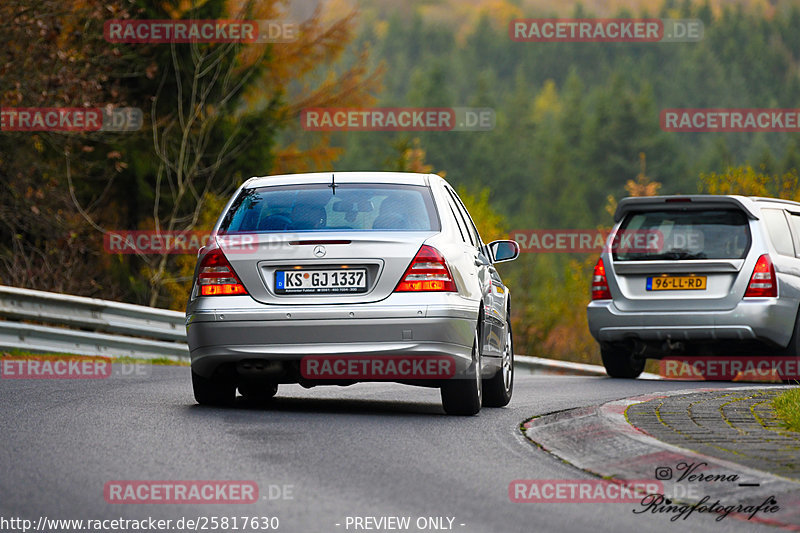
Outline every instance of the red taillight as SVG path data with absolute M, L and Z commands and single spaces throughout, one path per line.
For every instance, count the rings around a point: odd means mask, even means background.
M 443 257 L 436 249 L 428 245 L 423 245 L 418 252 L 405 272 L 400 282 L 395 289 L 395 292 L 439 291 L 446 292 L 456 292 L 457 288 Z
M 199 268 L 197 283 L 200 288 L 200 295 L 205 296 L 236 295 L 247 295 L 247 291 L 234 272 L 230 264 L 223 253 L 219 248 L 215 248 L 204 256 Z
M 744 296 L 747 297 L 777 297 L 777 281 L 774 266 L 768 254 L 761 255 L 756 264 Z
M 592 300 L 612 299 L 612 297 L 608 287 L 604 264 L 602 258 L 599 258 L 594 268 L 591 289 L 591 294 Z

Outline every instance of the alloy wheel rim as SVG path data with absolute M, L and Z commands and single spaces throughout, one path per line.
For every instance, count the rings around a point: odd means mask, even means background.
M 512 370 L 512 353 L 513 349 L 511 333 L 509 329 L 507 336 L 506 345 L 503 354 L 502 361 L 503 383 L 506 391 L 510 390 Z

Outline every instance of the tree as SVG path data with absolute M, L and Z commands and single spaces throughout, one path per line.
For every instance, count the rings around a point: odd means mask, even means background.
M 114 209 L 108 206 L 111 178 L 126 167 L 115 144 L 121 135 L 93 133 L 0 132 L 0 283 L 24 287 L 113 298 L 122 297 L 125 291 L 116 285 L 109 270 L 97 267 L 104 259 L 99 238 L 75 210 L 64 176 L 69 159 L 71 171 L 82 177 L 78 189 L 96 191 L 91 210 L 114 217 Z M 108 17 L 126 18 L 135 14 L 137 9 L 124 0 L 4 0 L 0 5 L 0 107 L 99 107 L 111 102 L 122 107 L 130 104 L 130 91 L 118 74 L 129 68 L 134 71 L 143 65 L 135 59 L 123 57 L 103 40 L 103 20 Z
M 0 245 L 0 258 L 10 280 L 26 286 L 65 290 L 84 294 L 99 291 L 98 282 L 118 285 L 114 290 L 105 289 L 105 296 L 120 294 L 135 301 L 182 309 L 186 298 L 161 297 L 163 286 L 179 283 L 186 289 L 190 281 L 179 258 L 166 254 L 112 258 L 98 251 L 101 234 L 121 228 L 181 232 L 193 229 L 209 229 L 215 217 L 206 213 L 248 176 L 308 164 L 329 166 L 336 154 L 323 137 L 305 145 L 277 140 L 277 133 L 297 126 L 300 112 L 304 107 L 358 105 L 368 102 L 380 87 L 380 69 L 368 69 L 365 49 L 343 69 L 337 63 L 354 34 L 355 12 L 328 22 L 321 10 L 300 24 L 298 40 L 290 43 L 270 44 L 227 43 L 147 45 L 110 44 L 102 40 L 102 22 L 107 18 L 275 19 L 284 16 L 285 1 L 209 0 L 199 3 L 170 1 L 155 5 L 142 1 L 68 0 L 67 5 L 48 0 L 35 0 L 32 9 L 19 0 L 0 6 L 0 13 L 23 22 L 13 28 L 14 44 L 0 51 L 1 65 L 35 72 L 11 85 L 0 85 L 1 105 L 99 105 L 106 102 L 142 107 L 146 114 L 145 127 L 135 134 L 13 134 L 0 138 L 0 179 L 9 184 L 0 212 L 4 233 L 12 237 L 10 246 Z M 47 285 L 59 262 L 65 267 L 78 262 L 58 258 L 77 249 L 95 251 L 76 267 L 84 268 L 81 285 Z M 31 276 L 31 265 L 51 247 L 57 260 L 40 268 L 42 275 Z M 83 246 L 63 246 L 69 242 L 54 236 L 53 226 L 64 228 L 68 236 L 77 233 Z M 50 64 L 58 74 L 56 86 L 65 90 L 47 93 L 54 80 L 47 68 Z M 37 208 L 41 214 L 32 221 L 23 214 Z M 30 69 L 29 58 L 40 61 L 42 68 Z M 86 40 L 76 29 L 90 30 Z M 15 158 L 6 156 L 13 148 Z
M 751 196 L 774 197 L 795 201 L 800 201 L 800 187 L 798 187 L 798 169 L 793 169 L 783 174 L 769 174 L 755 170 L 748 165 L 736 167 L 730 167 L 725 171 L 720 173 L 714 172 L 701 174 L 699 187 L 701 193 L 725 195 L 729 194 Z

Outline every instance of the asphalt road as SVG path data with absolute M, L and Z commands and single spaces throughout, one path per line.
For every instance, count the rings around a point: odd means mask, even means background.
M 452 530 L 466 532 L 676 531 L 765 531 L 771 528 L 732 519 L 716 522 L 708 515 L 693 515 L 686 521 L 670 522 L 669 516 L 633 514 L 634 504 L 563 503 L 555 504 L 510 503 L 507 486 L 514 479 L 591 479 L 589 475 L 564 463 L 523 439 L 518 424 L 531 416 L 656 391 L 703 387 L 702 383 L 615 380 L 596 377 L 517 376 L 514 397 L 508 408 L 482 410 L 478 416 L 465 418 L 444 416 L 437 390 L 390 384 L 362 384 L 344 388 L 283 386 L 270 409 L 242 405 L 226 409 L 199 407 L 193 401 L 188 367 L 153 367 L 149 376 L 123 376 L 94 380 L 0 380 L 0 530 L 13 530 L 1 519 L 26 518 L 37 523 L 41 515 L 50 519 L 169 519 L 207 517 L 279 517 L 278 531 L 308 533 L 375 531 L 347 526 L 349 517 L 410 517 L 410 531 L 416 531 L 419 517 L 453 518 Z M 104 499 L 103 486 L 111 480 L 252 480 L 259 485 L 260 501 L 252 504 L 110 504 Z M 291 499 L 269 499 L 271 486 L 291 486 Z

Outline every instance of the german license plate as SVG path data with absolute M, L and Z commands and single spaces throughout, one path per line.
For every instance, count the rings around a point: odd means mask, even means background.
M 312 270 L 295 269 L 291 270 L 279 270 L 275 272 L 275 288 L 277 293 L 283 294 L 306 293 L 350 293 L 365 292 L 367 288 L 367 282 L 366 269 L 346 269 Z
M 661 276 L 659 277 L 648 277 L 646 284 L 646 291 L 673 290 L 706 290 L 707 286 L 707 276 Z

